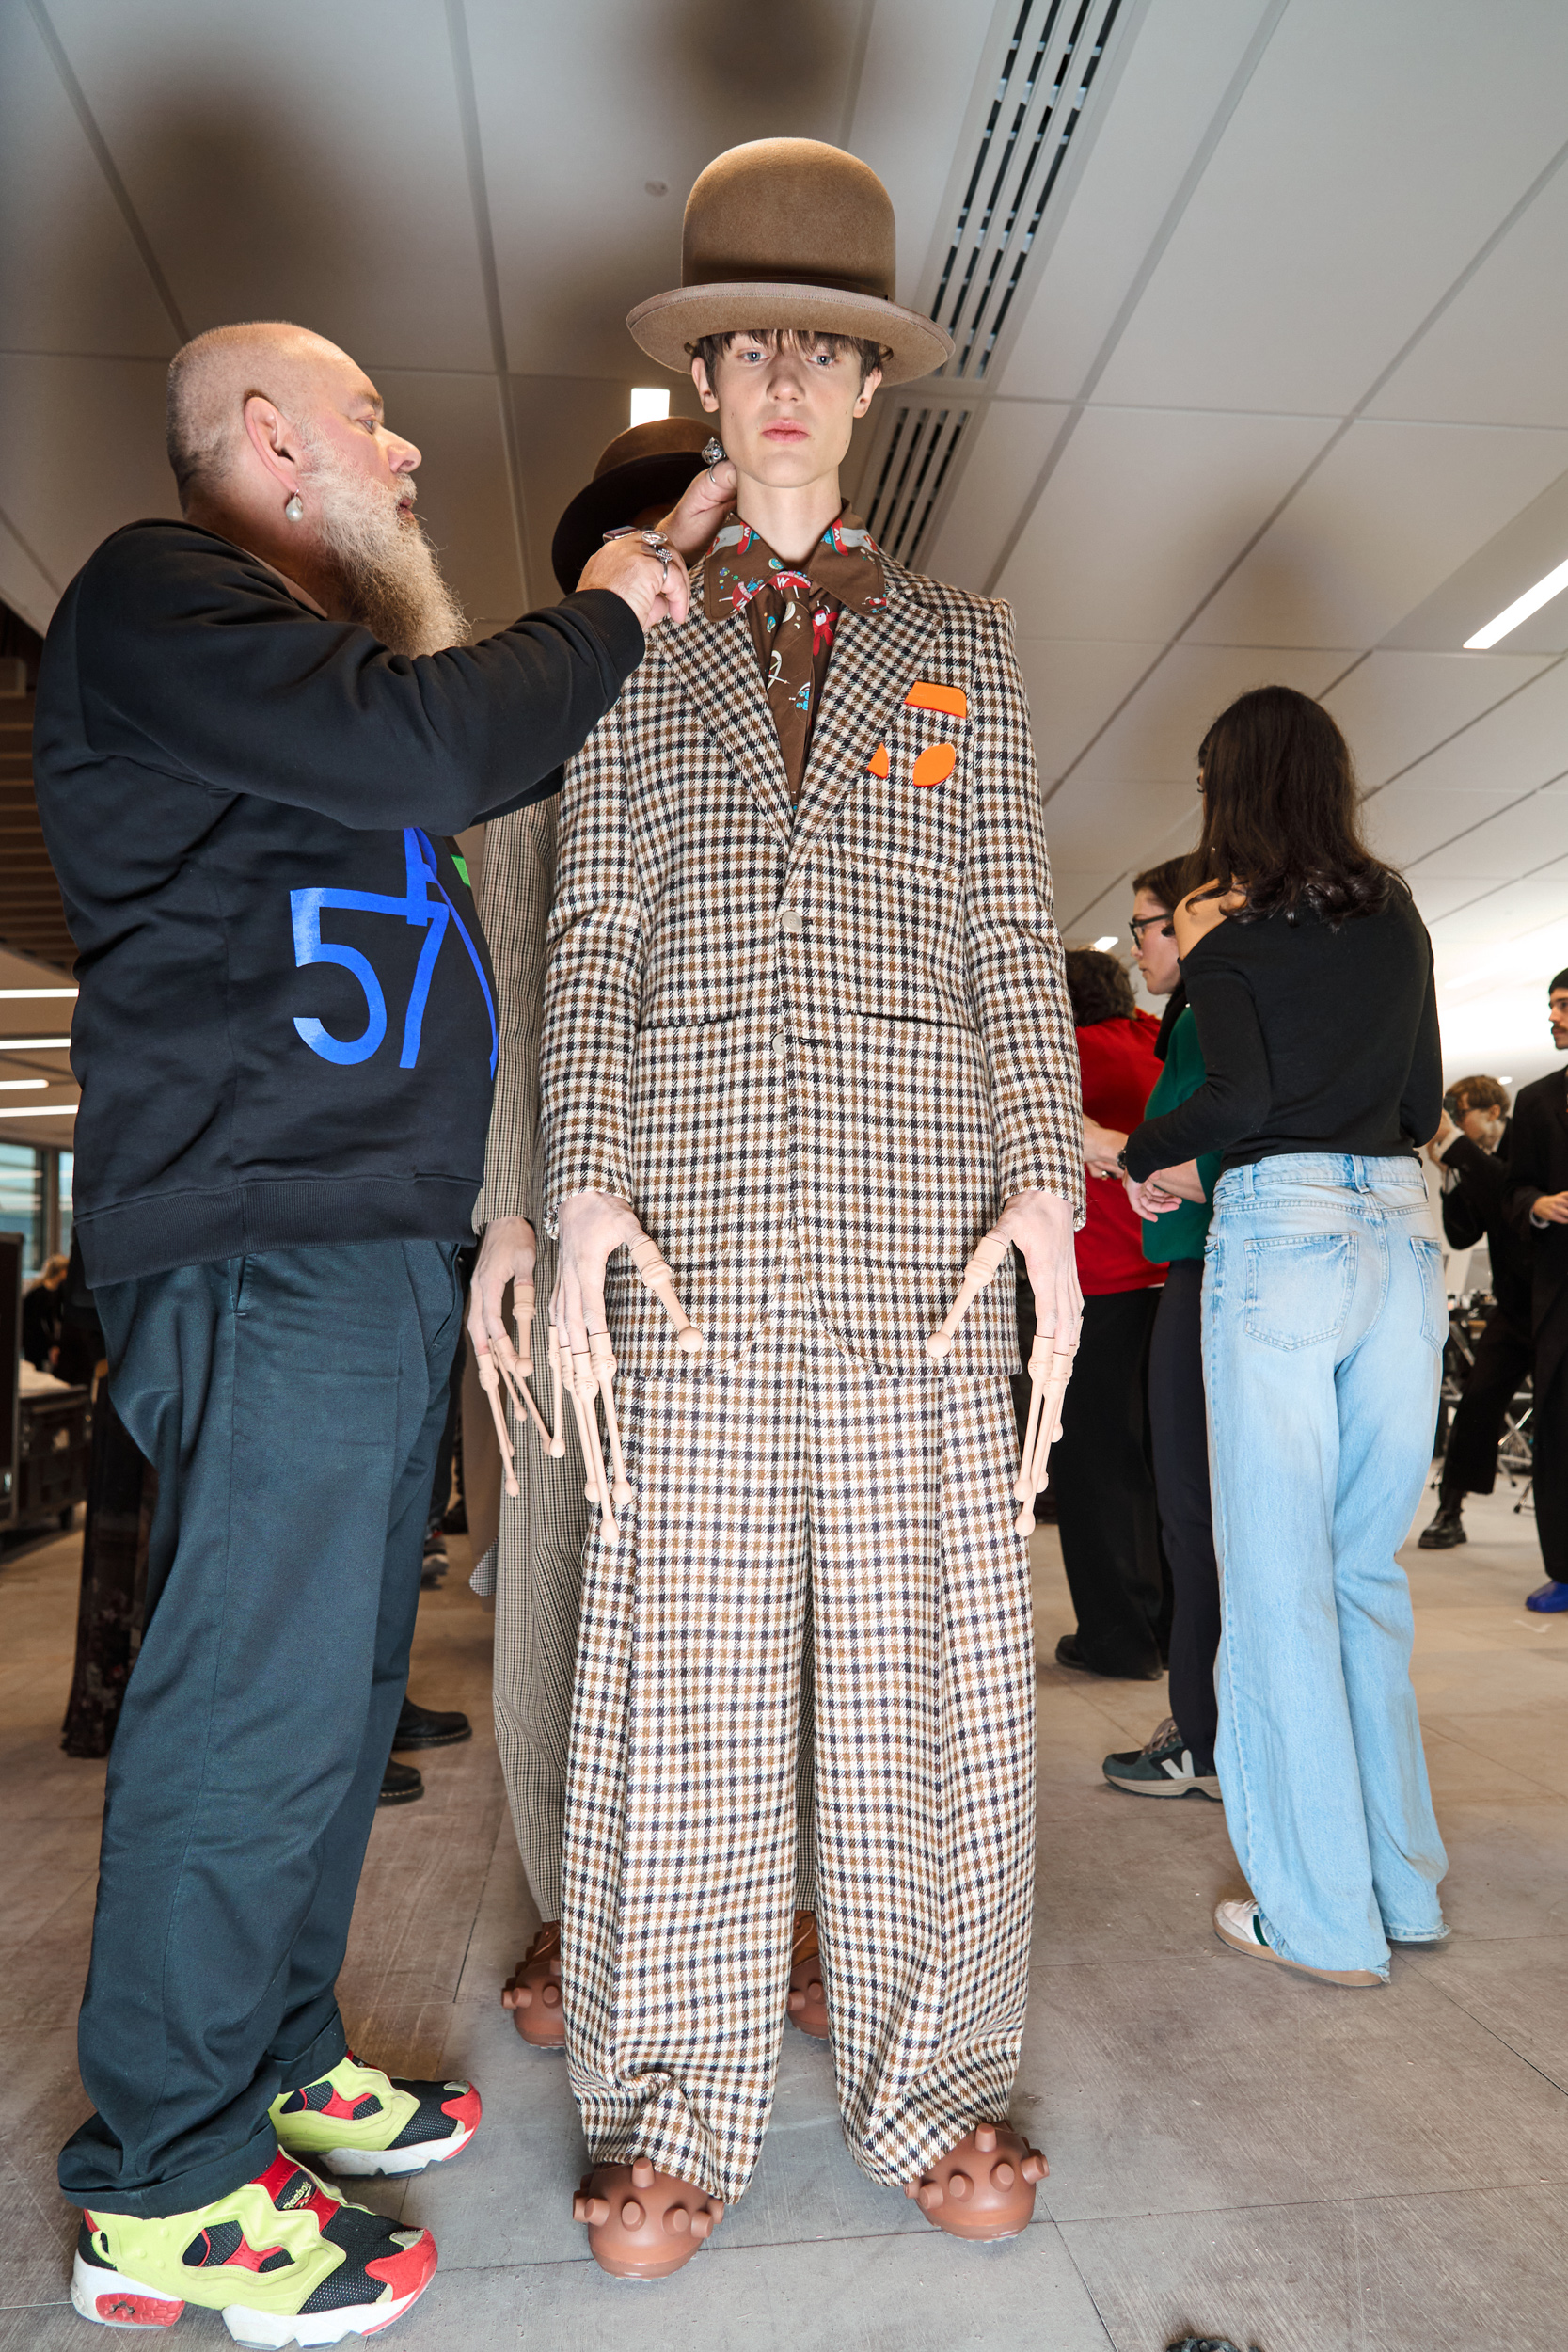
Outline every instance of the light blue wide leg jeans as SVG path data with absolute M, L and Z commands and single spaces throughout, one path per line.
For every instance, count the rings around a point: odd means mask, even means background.
M 1388 1974 L 1388 1941 L 1431 1942 L 1445 1932 L 1436 1890 L 1448 1865 L 1432 1807 L 1410 1666 L 1414 1624 L 1407 1581 L 1394 1555 L 1413 1518 L 1430 1464 L 1447 1317 L 1439 1246 L 1418 1163 L 1410 1158 L 1292 1153 L 1226 1172 L 1217 1188 L 1206 1259 L 1202 1326 L 1215 1534 L 1223 1581 L 1217 1761 L 1229 1835 L 1276 1952 L 1312 1966 Z

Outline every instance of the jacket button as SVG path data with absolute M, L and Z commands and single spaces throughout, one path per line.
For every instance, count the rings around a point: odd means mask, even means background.
M 799 936 L 802 930 L 802 917 L 799 907 L 792 904 L 782 908 L 779 916 L 779 928 L 782 932 L 793 936 Z
M 771 1050 L 775 1057 L 784 1057 L 787 1050 L 787 1041 L 783 1031 L 775 1031 L 771 1039 Z

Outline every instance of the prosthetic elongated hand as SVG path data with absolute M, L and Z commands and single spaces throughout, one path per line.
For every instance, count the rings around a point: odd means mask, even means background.
M 564 1450 L 557 1408 L 554 1430 L 546 1424 L 525 1383 L 531 1371 L 531 1338 L 535 1303 L 534 1273 L 536 1240 L 529 1219 L 515 1216 L 494 1221 L 486 1227 L 470 1288 L 467 1331 L 474 1349 L 479 1378 L 488 1399 L 501 1454 L 507 1494 L 518 1495 L 515 1458 L 501 1397 L 502 1381 L 517 1411 L 531 1418 L 545 1451 L 558 1459 Z M 505 1296 L 512 1290 L 516 1333 L 515 1346 L 506 1327 Z
M 668 1266 L 625 1199 L 603 1193 L 586 1192 L 570 1196 L 561 1206 L 559 1268 L 551 1307 L 550 1358 L 574 1402 L 587 1475 L 587 1498 L 599 1505 L 605 1535 L 612 1542 L 619 1538 L 612 1510 L 631 1500 L 613 1399 L 615 1364 L 608 1334 L 603 1283 L 612 1250 L 625 1245 L 642 1280 L 659 1300 L 673 1325 L 677 1347 L 688 1356 L 701 1351 L 704 1342 L 680 1305 Z M 599 1437 L 595 1403 L 602 1398 L 613 1471 L 607 1470 Z
M 1048 1451 L 1060 1430 L 1060 1408 L 1079 1340 L 1083 1308 L 1073 1244 L 1072 1212 L 1067 1200 L 1035 1189 L 1012 1196 L 996 1226 L 975 1246 L 952 1310 L 927 1343 L 928 1352 L 939 1359 L 950 1351 L 958 1324 L 977 1295 L 1006 1263 L 1010 1246 L 1016 1245 L 1023 1257 L 1036 1300 L 1037 1338 L 1028 1367 L 1033 1384 L 1029 1414 L 1015 1495 L 1021 1503 L 1017 1531 L 1026 1534 L 1033 1523 L 1034 1498 L 1046 1483 Z

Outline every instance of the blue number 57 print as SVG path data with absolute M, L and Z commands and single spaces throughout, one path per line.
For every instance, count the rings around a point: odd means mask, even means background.
M 432 979 L 449 922 L 455 928 L 478 977 L 488 1012 L 491 1035 L 490 1075 L 496 1074 L 499 1043 L 494 1003 L 482 959 L 438 874 L 436 859 L 428 835 L 415 828 L 404 830 L 406 884 L 404 898 L 344 889 L 299 888 L 290 894 L 296 966 L 333 963 L 352 972 L 366 995 L 367 1024 L 359 1037 L 346 1041 L 334 1037 L 316 1016 L 295 1016 L 294 1027 L 307 1047 L 331 1063 L 347 1066 L 368 1060 L 381 1045 L 388 1025 L 385 994 L 372 961 L 356 948 L 323 940 L 321 927 L 324 911 L 341 910 L 387 915 L 425 930 L 404 1022 L 400 1068 L 413 1068 L 418 1061 L 423 1016 Z

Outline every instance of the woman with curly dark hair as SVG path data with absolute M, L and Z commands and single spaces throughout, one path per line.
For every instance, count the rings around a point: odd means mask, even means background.
M 1361 839 L 1351 754 L 1332 718 L 1301 693 L 1275 686 L 1244 695 L 1214 723 L 1198 752 L 1204 826 L 1196 864 L 1211 879 L 1177 910 L 1177 935 L 1208 1078 L 1178 1109 L 1135 1130 L 1123 1154 L 1133 1207 L 1159 1209 L 1158 1170 L 1218 1149 L 1224 1155 L 1205 1261 L 1204 1356 L 1223 1603 L 1217 1762 L 1228 1827 L 1254 1899 L 1219 1904 L 1215 1929 L 1236 1949 L 1343 1984 L 1373 1985 L 1387 1978 L 1390 1943 L 1434 1944 L 1446 1935 L 1436 1890 L 1448 1866 L 1432 1808 L 1409 1663 L 1414 1628 L 1407 1581 L 1394 1555 L 1412 1523 L 1430 1459 L 1447 1316 L 1438 1241 L 1417 1153 L 1440 1121 L 1441 1067 L 1431 944 L 1405 883 Z

